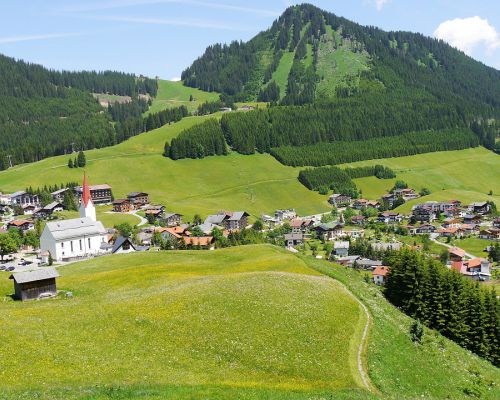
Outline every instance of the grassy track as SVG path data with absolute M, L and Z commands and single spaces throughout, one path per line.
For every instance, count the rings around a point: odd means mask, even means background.
M 206 92 L 197 89 L 184 86 L 181 82 L 168 81 L 164 80 L 159 80 L 159 86 L 156 98 L 154 98 L 153 103 L 148 112 L 153 113 L 161 111 L 166 109 L 185 105 L 190 112 L 196 110 L 199 105 L 207 101 L 214 101 L 219 99 L 219 94 Z M 189 102 L 190 94 L 194 97 L 195 101 Z
M 407 203 L 400 207 L 397 211 L 409 212 L 414 204 L 424 201 L 431 200 L 441 201 L 457 199 L 467 203 L 484 200 L 491 200 L 500 205 L 500 156 L 483 148 L 476 148 L 456 151 L 431 153 L 405 157 L 366 161 L 348 164 L 352 167 L 377 164 L 388 166 L 396 172 L 398 180 L 403 180 L 418 191 L 425 186 L 431 190 L 431 195 Z M 354 180 L 362 190 L 364 198 L 378 198 L 393 186 L 395 180 L 381 180 L 372 177 Z M 493 196 L 488 196 L 489 190 L 493 191 Z
M 272 80 L 274 80 L 280 89 L 280 94 L 282 99 L 286 95 L 286 91 L 288 83 L 288 78 L 293 62 L 295 55 L 295 51 L 291 52 L 285 51 L 276 70 L 272 76 Z
M 215 385 L 245 393 L 246 388 L 274 391 L 332 391 L 361 388 L 362 384 L 356 365 L 356 358 L 363 327 L 364 314 L 360 305 L 341 285 L 311 269 L 299 258 L 270 246 L 254 246 L 210 252 L 168 252 L 106 257 L 62 268 L 59 288 L 74 291 L 74 298 L 25 303 L 7 301 L 0 303 L 0 320 L 2 327 L 1 391 L 15 397 L 29 388 L 29 393 L 50 393 L 57 398 L 63 394 L 70 398 L 74 391 L 104 385 L 137 386 Z M 3 273 L 0 288 L 4 296 L 12 292 L 12 283 Z M 25 374 L 27 364 L 31 372 Z

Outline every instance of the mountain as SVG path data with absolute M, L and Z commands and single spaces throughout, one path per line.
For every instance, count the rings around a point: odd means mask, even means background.
M 488 67 L 441 41 L 419 34 L 407 32 L 387 32 L 375 27 L 365 27 L 310 5 L 306 4 L 288 8 L 270 29 L 260 33 L 247 43 L 235 42 L 228 45 L 217 44 L 209 47 L 182 75 L 185 85 L 209 91 L 217 91 L 229 98 L 240 101 L 257 100 L 267 101 L 276 100 L 284 104 L 303 104 L 322 100 L 353 96 L 359 93 L 376 92 L 393 93 L 410 91 L 431 96 L 442 101 L 461 101 L 478 110 L 489 111 L 500 108 L 500 71 Z
M 156 80 L 137 78 L 133 75 L 110 71 L 100 72 L 74 72 L 49 70 L 41 66 L 20 61 L 0 55 L 0 138 L 0 169 L 4 169 L 9 165 L 7 156 L 11 156 L 11 160 L 15 164 L 36 161 L 49 156 L 62 154 L 71 151 L 73 145 L 75 149 L 86 149 L 113 145 L 119 140 L 111 122 L 116 117 L 100 106 L 91 93 L 104 93 L 108 95 L 127 96 L 131 109 L 137 108 L 140 116 L 143 110 L 137 97 L 140 94 L 155 96 L 157 88 Z

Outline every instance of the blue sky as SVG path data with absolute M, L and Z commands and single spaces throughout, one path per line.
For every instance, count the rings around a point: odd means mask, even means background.
M 180 76 L 181 71 L 200 55 L 208 45 L 217 42 L 229 42 L 236 39 L 247 40 L 260 31 L 268 28 L 287 6 L 301 2 L 282 0 L 96 0 L 32 0 L 14 1 L 0 0 L 0 53 L 44 65 L 51 68 L 75 70 L 87 69 L 113 69 L 169 79 Z M 442 38 L 488 65 L 500 69 L 500 0 L 465 1 L 459 0 L 310 0 L 312 4 L 365 25 L 374 25 L 387 30 L 408 30 Z

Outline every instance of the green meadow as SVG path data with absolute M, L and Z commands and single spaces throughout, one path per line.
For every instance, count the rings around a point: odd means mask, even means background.
M 292 52 L 286 51 L 283 55 L 276 70 L 272 75 L 272 80 L 274 80 L 280 89 L 280 95 L 282 99 L 285 95 L 288 84 L 288 78 L 293 62 L 295 55 L 295 51 Z
M 278 398 L 281 392 L 362 392 L 364 386 L 357 368 L 357 354 L 367 317 L 356 299 L 339 283 L 308 267 L 304 261 L 285 251 L 271 246 L 254 246 L 209 252 L 165 252 L 110 256 L 59 268 L 58 289 L 73 292 L 73 299 L 62 296 L 52 300 L 20 303 L 10 300 L 13 282 L 1 274 L 0 289 L 4 300 L 0 304 L 2 332 L 0 367 L 0 397 L 56 399 L 89 398 L 105 398 L 107 386 L 116 386 L 118 399 L 121 391 L 136 387 L 161 387 L 167 394 L 189 386 L 195 394 L 198 387 L 211 386 L 217 395 L 209 398 L 237 398 L 247 390 L 269 391 L 269 398 Z
M 233 153 L 225 157 L 210 157 L 200 160 L 187 159 L 175 161 L 162 156 L 163 147 L 166 140 L 170 140 L 183 130 L 210 117 L 188 117 L 179 122 L 137 136 L 116 146 L 86 152 L 87 162 L 86 170 L 91 184 L 106 183 L 112 185 L 115 198 L 120 198 L 132 191 L 145 191 L 150 193 L 153 202 L 166 204 L 168 210 L 182 213 L 188 219 L 197 213 L 204 215 L 224 209 L 233 210 L 245 209 L 255 217 L 259 217 L 263 213 L 273 213 L 275 209 L 295 207 L 300 213 L 307 214 L 328 211 L 326 197 L 308 190 L 297 181 L 298 169 L 282 165 L 269 155 L 265 154 L 246 156 Z M 0 172 L 0 190 L 6 192 L 18 190 L 30 186 L 34 187 L 82 180 L 83 170 L 67 168 L 67 156 L 60 156 L 46 159 L 36 163 L 17 166 L 7 171 Z

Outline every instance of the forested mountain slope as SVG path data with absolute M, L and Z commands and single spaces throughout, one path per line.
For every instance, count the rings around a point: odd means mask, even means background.
M 135 99 L 140 94 L 156 95 L 157 81 L 145 78 L 137 78 L 133 75 L 110 71 L 100 72 L 61 72 L 49 70 L 41 66 L 20 61 L 0 55 L 0 169 L 5 169 L 8 165 L 8 154 L 12 157 L 13 164 L 37 161 L 48 156 L 63 154 L 71 150 L 72 145 L 77 149 L 86 149 L 114 145 L 117 141 L 115 130 L 110 122 L 113 116 L 101 107 L 91 94 L 95 92 L 129 96 Z M 133 102 L 140 114 L 143 110 Z

